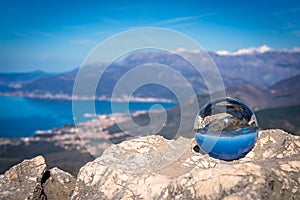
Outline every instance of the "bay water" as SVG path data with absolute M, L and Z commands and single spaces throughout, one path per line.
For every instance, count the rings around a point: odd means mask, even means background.
M 74 124 L 72 109 L 72 101 L 68 100 L 58 100 L 36 99 L 31 99 L 23 97 L 5 96 L 0 96 L 0 137 L 23 137 L 32 136 L 36 130 L 43 130 L 52 129 L 56 127 L 60 127 L 66 124 Z M 168 109 L 175 106 L 175 103 L 147 102 L 129 102 L 129 108 L 130 112 L 141 110 L 149 110 L 154 104 L 160 104 L 163 108 Z M 97 115 L 107 114 L 111 114 L 111 101 L 95 101 L 95 108 Z M 117 112 L 122 113 L 128 112 L 126 102 L 114 102 Z M 89 113 L 85 113 L 83 108 L 82 114 L 80 112 L 80 116 L 76 116 L 76 120 L 83 122 L 92 118 L 87 117 Z M 90 103 L 89 100 L 78 100 L 77 104 L 83 107 Z

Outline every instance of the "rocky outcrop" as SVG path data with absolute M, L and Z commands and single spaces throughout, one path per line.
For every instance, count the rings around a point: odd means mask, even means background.
M 45 160 L 41 155 L 30 160 L 25 160 L 21 163 L 10 168 L 4 175 L 0 175 L 0 199 L 20 199 L 33 198 L 34 194 L 33 195 L 34 189 L 37 185 L 38 179 L 41 179 L 44 172 L 46 168 Z
M 15 200 L 32 199 L 36 200 L 57 199 L 63 200 L 64 199 L 70 199 L 74 189 L 75 185 L 75 179 L 72 175 L 57 168 L 46 170 L 46 165 L 45 160 L 42 156 L 38 156 L 30 160 L 25 160 L 21 163 L 9 169 L 4 175 L 0 175 L 0 199 L 10 199 Z
M 245 157 L 239 160 L 228 162 L 215 159 L 197 152 L 197 148 L 192 139 L 179 138 L 174 141 L 168 141 L 159 136 L 150 136 L 136 139 L 112 146 L 105 151 L 102 156 L 82 167 L 77 177 L 76 186 L 72 199 L 300 199 L 300 194 L 299 190 L 300 180 L 300 137 L 290 135 L 280 130 L 260 131 L 258 141 L 252 151 Z
M 75 183 L 76 179 L 70 174 L 61 170 L 56 167 L 49 170 L 50 174 L 50 176 L 43 185 L 45 196 L 46 194 L 47 199 L 57 199 L 59 200 L 70 199 L 75 187 Z
M 229 162 L 215 159 L 200 152 L 193 139 L 181 138 L 174 140 L 167 140 L 160 136 L 152 136 L 142 137 L 114 145 L 106 149 L 102 156 L 87 164 L 80 169 L 76 179 L 71 175 L 57 168 L 46 170 L 46 166 L 43 158 L 39 156 L 31 160 L 26 160 L 13 167 L 0 177 L 0 199 L 23 199 L 27 198 L 38 199 L 300 199 L 300 137 L 291 135 L 281 130 L 260 131 L 258 140 L 254 148 L 243 158 Z

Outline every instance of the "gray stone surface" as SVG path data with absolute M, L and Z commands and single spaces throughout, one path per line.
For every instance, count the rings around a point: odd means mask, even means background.
M 45 196 L 46 194 L 47 199 L 56 199 L 63 200 L 70 199 L 75 187 L 75 183 L 76 179 L 70 174 L 59 169 L 55 167 L 49 170 L 50 172 L 50 176 L 43 185 Z
M 30 198 L 34 198 L 34 190 L 39 180 L 42 176 L 46 168 L 45 160 L 42 156 L 38 156 L 30 160 L 25 160 L 19 164 L 12 167 L 7 171 L 3 174 L 0 175 L 0 199 L 10 199 L 14 200 Z
M 82 167 L 78 175 L 75 190 L 73 194 L 73 199 L 300 199 L 299 187 L 300 181 L 300 137 L 290 135 L 280 130 L 268 130 L 259 132 L 259 137 L 255 146 L 247 156 L 239 160 L 229 162 L 217 160 L 206 155 L 200 154 L 194 151 L 195 144 L 192 139 L 179 138 L 177 141 L 168 141 L 159 136 L 149 136 L 133 140 L 112 146 L 105 151 L 102 156 Z M 169 165 L 164 165 L 164 159 L 176 159 Z M 162 152 L 166 152 L 166 157 L 162 158 Z M 177 156 L 169 157 L 170 152 Z M 189 148 L 186 148 L 186 144 L 189 144 Z M 158 166 L 162 163 L 162 167 Z
M 38 156 L 30 160 L 25 160 L 19 164 L 11 168 L 4 174 L 0 176 L 0 199 L 15 200 L 31 199 L 38 200 L 47 200 L 56 199 L 63 200 L 70 199 L 74 189 L 75 185 L 75 179 L 72 175 L 57 168 L 54 168 L 50 170 L 46 170 L 46 165 L 45 160 L 42 156 Z
M 73 176 L 57 168 L 46 171 L 46 166 L 44 158 L 39 156 L 30 160 L 26 160 L 10 169 L 4 174 L 0 175 L 0 199 L 134 199 L 255 199 L 300 199 L 300 137 L 291 135 L 281 130 L 267 130 L 259 132 L 259 138 L 254 148 L 243 158 L 229 162 L 218 160 L 196 151 L 194 139 L 179 138 L 175 140 L 166 140 L 159 136 L 150 136 L 138 138 L 108 147 L 102 156 L 87 164 L 81 168 L 76 180 Z

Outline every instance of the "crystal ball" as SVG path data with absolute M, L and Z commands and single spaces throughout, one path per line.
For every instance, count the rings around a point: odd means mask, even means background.
M 209 156 L 223 160 L 229 161 L 238 159 L 245 156 L 254 146 L 258 136 L 258 127 L 256 118 L 253 111 L 243 102 L 239 100 L 227 97 L 225 98 L 220 98 L 208 103 L 201 108 L 195 120 L 194 129 L 195 135 L 195 139 L 201 151 L 209 154 Z

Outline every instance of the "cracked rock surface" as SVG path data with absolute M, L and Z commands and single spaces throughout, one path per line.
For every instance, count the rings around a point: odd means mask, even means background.
M 41 178 L 46 168 L 45 160 L 42 156 L 38 156 L 30 160 L 25 160 L 19 164 L 15 165 L 3 174 L 0 175 L 0 199 L 20 199 L 33 198 L 34 194 L 33 193 L 39 178 Z
M 66 199 L 70 199 L 74 189 L 75 185 L 75 179 L 72 175 L 57 168 L 53 168 L 49 170 L 46 170 L 46 165 L 45 160 L 42 156 L 38 156 L 30 160 L 25 160 L 19 164 L 14 166 L 2 175 L 0 175 L 0 199 L 15 200 L 20 200 L 29 199 L 38 200 L 57 199 L 62 200 Z
M 193 139 L 179 138 L 176 140 L 166 140 L 159 136 L 148 136 L 132 140 L 110 147 L 104 152 L 102 156 L 82 167 L 77 177 L 76 186 L 73 195 L 73 199 L 300 199 L 300 194 L 299 190 L 300 180 L 300 137 L 291 135 L 281 130 L 267 130 L 260 132 L 258 140 L 251 152 L 241 159 L 229 162 L 218 160 L 202 154 L 195 151 L 195 144 Z M 168 159 L 173 160 L 173 162 L 169 162 Z
M 4 174 L 0 175 L 0 199 L 134 199 L 256 199 L 300 199 L 300 137 L 289 134 L 281 130 L 267 130 L 259 132 L 259 136 L 255 146 L 244 158 L 228 162 L 219 160 L 200 153 L 194 140 L 181 137 L 175 140 L 167 140 L 160 136 L 152 136 L 142 137 L 120 143 L 107 148 L 101 156 L 81 168 L 76 178 L 68 173 L 56 168 L 47 170 L 44 158 L 39 156 L 30 160 L 26 160 L 10 169 Z

